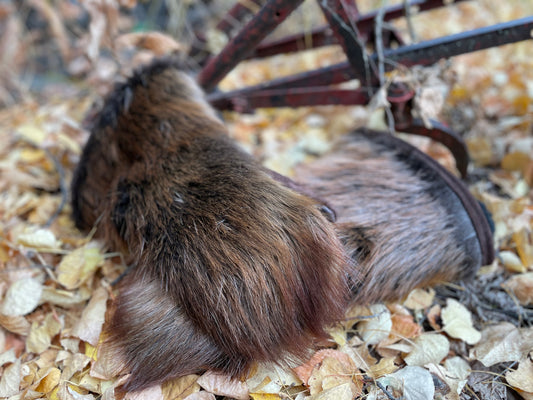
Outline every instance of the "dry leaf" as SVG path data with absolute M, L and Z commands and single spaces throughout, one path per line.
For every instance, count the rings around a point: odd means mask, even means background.
M 33 322 L 26 343 L 26 351 L 39 354 L 49 348 L 52 338 L 59 333 L 63 326 L 63 316 L 58 321 L 53 314 L 47 314 L 42 324 L 38 324 L 37 322 Z
M 197 382 L 199 375 L 192 374 L 185 376 L 165 382 L 162 386 L 163 398 L 167 400 L 180 400 L 184 399 L 191 394 L 200 391 L 200 386 Z
M 503 286 L 510 289 L 517 298 L 521 304 L 525 306 L 533 304 L 533 271 L 528 273 L 520 274 L 513 276 L 504 283 Z
M 392 327 L 392 323 L 390 311 L 382 304 L 376 304 L 369 307 L 373 315 L 373 316 L 361 322 L 357 326 L 357 330 L 364 342 L 368 345 L 374 345 L 388 338 Z
M 50 370 L 43 378 L 35 389 L 37 391 L 46 394 L 50 392 L 58 386 L 61 374 L 61 371 L 57 368 L 51 368 Z
M 505 322 L 497 325 L 487 327 L 482 332 L 482 338 L 478 344 L 471 350 L 470 356 L 478 360 L 487 367 L 503 362 L 514 361 L 522 359 L 525 355 L 533 349 L 533 328 L 524 328 L 520 329 L 509 323 Z
M 102 328 L 105 319 L 106 307 L 108 296 L 107 290 L 102 287 L 100 287 L 94 291 L 93 295 L 86 308 L 84 309 L 81 317 L 74 328 L 72 334 L 89 343 L 93 346 L 97 346 Z
M 517 369 L 513 371 L 507 372 L 505 376 L 508 384 L 515 388 L 525 392 L 528 392 L 533 395 L 533 363 L 530 358 L 525 358 L 521 360 Z
M 245 383 L 235 379 L 230 379 L 228 376 L 211 372 L 206 372 L 196 381 L 200 386 L 206 390 L 217 395 L 231 397 L 240 400 L 249 400 L 249 393 L 247 385 Z
M 0 398 L 7 398 L 15 395 L 19 393 L 19 385 L 21 378 L 21 363 L 20 359 L 18 359 L 10 365 L 4 369 L 2 375 L 0 379 Z
M 184 400 L 216 400 L 216 398 L 214 394 L 205 391 L 201 391 L 192 394 L 186 397 Z
M 353 383 L 345 383 L 340 385 L 339 385 L 320 392 L 310 398 L 312 400 L 350 400 L 354 399 L 354 396 L 359 396 L 355 392 Z
M 162 389 L 160 385 L 155 385 L 148 388 L 138 392 L 129 392 L 124 395 L 124 400 L 163 400 L 163 394 Z
M 343 385 L 347 383 L 350 384 L 352 396 L 359 391 L 351 377 L 359 373 L 359 372 L 353 363 L 346 364 L 337 358 L 329 357 L 325 357 L 320 364 L 313 371 L 308 381 L 308 385 L 312 396 L 328 389 Z
M 508 271 L 522 273 L 527 271 L 526 267 L 522 263 L 519 257 L 514 253 L 510 251 L 502 251 L 498 253 L 498 256 L 501 260 L 504 266 Z
M 471 345 L 478 343 L 481 338 L 481 333 L 474 328 L 473 326 L 471 313 L 460 303 L 453 299 L 447 299 L 447 305 L 443 310 L 442 308 L 441 316 L 443 323 L 443 330 L 449 335 L 454 338 L 460 339 Z
M 186 47 L 182 44 L 178 43 L 173 37 L 159 32 L 154 31 L 152 32 L 143 32 L 123 34 L 116 39 L 116 44 L 119 48 L 135 47 L 153 52 L 157 56 L 162 56 L 177 52 L 186 50 Z
M 23 233 L 18 236 L 16 241 L 20 244 L 27 247 L 37 249 L 57 249 L 61 246 L 61 242 L 57 240 L 54 234 L 50 230 L 46 229 L 39 229 L 35 230 L 31 230 L 27 232 Z
M 323 349 L 318 351 L 305 363 L 293 369 L 298 378 L 305 384 L 307 385 L 309 379 L 315 368 L 319 367 L 322 362 L 326 357 L 330 357 L 338 360 L 342 363 L 348 366 L 352 365 L 352 362 L 350 358 L 347 354 L 337 350 L 329 349 Z
M 80 287 L 85 282 L 91 278 L 95 272 L 97 268 L 103 264 L 104 258 L 99 248 L 94 242 L 84 247 L 79 248 L 64 256 L 56 270 L 58 282 L 68 289 L 75 289 Z
M 254 400 L 281 400 L 281 398 L 279 394 L 269 393 L 250 393 L 250 397 Z
M 453 357 L 445 360 L 445 366 L 433 364 L 427 366 L 430 372 L 446 383 L 450 391 L 445 398 L 448 400 L 460 400 L 460 395 L 467 382 L 468 377 L 470 373 L 470 366 L 466 361 L 459 357 Z
M 385 375 L 390 374 L 397 370 L 398 368 L 394 363 L 394 358 L 382 358 L 378 364 L 372 366 L 368 372 L 370 376 L 376 379 Z
M 428 400 L 434 398 L 435 388 L 431 374 L 423 368 L 415 366 L 408 366 L 390 375 L 380 378 L 378 381 L 386 387 L 393 391 L 395 396 L 401 397 L 406 400 Z
M 252 397 L 252 393 L 278 393 L 285 387 L 293 387 L 302 385 L 302 381 L 291 371 L 280 367 L 274 364 L 260 364 L 254 374 L 247 379 L 246 383 L 251 393 L 250 394 Z
M 425 333 L 414 340 L 414 347 L 412 351 L 403 358 L 408 366 L 423 366 L 430 363 L 439 364 L 441 360 L 447 356 L 449 351 L 449 342 L 445 335 L 429 333 Z
M 33 311 L 39 303 L 42 291 L 42 285 L 36 278 L 26 278 L 14 282 L 9 288 L 5 296 L 0 312 L 1 313 L 7 316 L 23 316 Z
M 513 233 L 512 237 L 515 243 L 518 254 L 522 262 L 525 266 L 529 268 L 533 268 L 533 225 L 530 225 L 530 228 L 528 229 L 524 227 Z M 533 176 L 533 165 L 532 167 L 532 178 Z M 533 183 L 531 186 L 533 187 Z

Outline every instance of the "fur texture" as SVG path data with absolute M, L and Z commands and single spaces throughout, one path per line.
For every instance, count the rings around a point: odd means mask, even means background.
M 96 119 L 72 183 L 73 218 L 80 229 L 88 230 L 94 226 L 110 248 L 124 252 L 133 268 L 120 284 L 116 310 L 106 328 L 107 338 L 102 350 L 115 353 L 119 373 L 132 372 L 124 390 L 137 390 L 168 379 L 206 369 L 218 370 L 233 376 L 242 375 L 256 361 L 280 361 L 305 356 L 315 341 L 327 337 L 324 328 L 341 318 L 350 293 L 346 279 L 349 266 L 329 214 L 322 203 L 289 188 L 278 181 L 232 141 L 192 80 L 174 60 L 162 60 L 140 70 L 125 83 L 116 87 Z
M 338 215 L 336 224 L 347 252 L 357 266 L 359 281 L 354 280 L 353 300 L 361 305 L 402 299 L 413 289 L 472 277 L 481 264 L 492 262 L 493 253 L 484 254 L 480 242 L 489 243 L 492 249 L 492 238 L 486 219 L 477 203 L 460 182 L 427 156 L 408 144 L 386 133 L 361 129 L 344 137 L 331 152 L 313 163 L 299 167 L 296 180 L 307 186 L 310 191 L 326 199 Z M 471 220 L 478 220 L 487 227 L 478 234 Z M 467 208 L 474 210 L 467 214 Z

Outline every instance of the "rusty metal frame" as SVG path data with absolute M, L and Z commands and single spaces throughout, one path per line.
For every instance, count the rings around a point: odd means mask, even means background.
M 241 61 L 254 57 L 264 57 L 285 52 L 299 51 L 305 38 L 303 34 L 293 35 L 277 41 L 263 43 L 264 38 L 291 14 L 304 0 L 245 0 L 237 3 L 219 23 L 217 28 L 229 35 L 233 27 L 232 22 L 251 18 L 242 29 L 234 35 L 220 53 L 208 60 L 197 78 L 208 94 L 208 99 L 217 109 L 250 112 L 259 107 L 291 107 L 333 104 L 367 104 L 380 85 L 377 66 L 382 61 L 384 70 L 392 70 L 399 66 L 430 65 L 442 59 L 532 38 L 533 16 L 422 42 L 411 45 L 401 45 L 395 49 L 384 49 L 380 60 L 376 53 L 368 54 L 367 43 L 373 35 L 378 14 L 383 21 L 389 21 L 406 15 L 406 7 L 417 7 L 420 12 L 440 7 L 450 2 L 443 0 L 412 0 L 405 5 L 399 5 L 361 15 L 354 0 L 317 0 L 329 25 L 311 32 L 313 47 L 339 43 L 346 55 L 347 61 L 331 66 L 272 80 L 238 90 L 223 92 L 215 90 L 218 83 Z M 414 94 L 408 88 L 394 87 L 395 93 L 390 93 L 390 99 L 394 104 L 395 119 L 403 131 L 431 137 L 448 147 L 456 159 L 458 169 L 464 176 L 468 162 L 466 147 L 460 138 L 444 126 L 436 123 L 428 130 L 410 116 L 410 103 Z M 358 89 L 342 89 L 335 85 L 357 78 L 361 84 Z M 254 13 L 255 6 L 259 11 Z

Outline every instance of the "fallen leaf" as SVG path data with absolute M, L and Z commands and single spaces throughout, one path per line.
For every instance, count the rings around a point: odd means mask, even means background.
M 402 398 L 406 400 L 428 400 L 434 398 L 435 388 L 431 374 L 426 369 L 415 366 L 407 366 L 394 373 L 378 379 L 379 382 L 389 389 L 394 391 L 394 395 Z
M 340 385 L 327 389 L 310 397 L 311 400 L 350 400 L 354 399 L 354 396 L 358 396 L 354 391 L 353 384 L 345 383 Z
M 512 370 L 506 373 L 505 376 L 508 384 L 514 388 L 526 392 L 528 392 L 533 395 L 533 363 L 530 359 L 526 357 L 520 361 L 518 368 L 516 370 Z
M 162 389 L 160 385 L 155 385 L 148 388 L 138 392 L 129 392 L 125 394 L 124 399 L 125 400 L 163 400 L 163 394 Z
M 89 343 L 93 346 L 97 346 L 104 321 L 105 321 L 106 305 L 108 297 L 108 291 L 102 287 L 98 287 L 94 292 L 87 306 L 83 311 L 81 316 L 74 328 L 72 334 L 82 340 Z
M 216 398 L 214 394 L 205 391 L 201 391 L 192 394 L 186 397 L 184 400 L 216 400 Z
M 390 311 L 382 304 L 376 304 L 369 307 L 373 315 L 357 325 L 357 330 L 364 342 L 368 345 L 374 345 L 388 338 L 392 327 L 392 323 Z
M 352 376 L 357 375 L 359 372 L 353 363 L 345 364 L 337 358 L 329 357 L 325 357 L 322 361 L 313 371 L 308 381 L 308 385 L 312 396 L 328 389 L 349 383 L 351 388 L 352 395 L 358 391 L 352 378 Z
M 533 349 L 533 328 L 524 328 L 520 329 L 509 323 L 504 322 L 497 325 L 487 327 L 482 332 L 482 337 L 479 343 L 475 347 L 471 349 L 470 356 L 480 361 L 484 366 L 489 367 L 498 363 L 521 360 L 525 355 Z
M 297 376 L 303 383 L 307 385 L 310 377 L 314 369 L 319 366 L 326 357 L 330 357 L 338 360 L 349 367 L 352 363 L 350 358 L 347 354 L 337 350 L 329 349 L 323 349 L 318 351 L 305 363 L 293 369 Z
M 99 248 L 94 244 L 90 244 L 86 246 L 76 249 L 70 253 L 63 257 L 56 270 L 58 282 L 68 289 L 75 289 L 80 287 L 85 282 L 92 277 L 98 267 L 103 264 L 104 258 Z
M 39 354 L 49 348 L 53 337 L 59 333 L 64 324 L 62 316 L 58 321 L 53 314 L 47 314 L 42 324 L 38 324 L 37 322 L 33 322 L 26 343 L 26 351 Z
M 200 386 L 197 382 L 199 376 L 194 374 L 189 375 L 185 376 L 179 378 L 170 380 L 166 382 L 162 385 L 163 398 L 170 400 L 180 400 L 184 399 L 192 393 L 199 392 Z
M 31 230 L 27 232 L 23 233 L 18 236 L 16 241 L 17 243 L 27 247 L 39 250 L 40 249 L 52 249 L 56 250 L 60 247 L 61 243 L 60 241 L 56 239 L 54 233 L 47 229 L 39 229 L 35 230 Z
M 230 379 L 228 376 L 212 372 L 207 372 L 198 378 L 197 383 L 206 390 L 217 395 L 231 397 L 240 400 L 249 400 L 249 391 L 246 384 L 236 379 Z
M 443 323 L 443 330 L 453 338 L 460 339 L 471 345 L 478 343 L 481 338 L 481 333 L 474 328 L 473 326 L 471 313 L 460 303 L 453 299 L 447 299 L 447 305 L 443 310 L 442 308 L 441 316 Z
M 413 341 L 414 346 L 412 351 L 403 358 L 408 366 L 423 366 L 430 363 L 438 364 L 448 355 L 449 349 L 449 341 L 444 335 L 431 333 L 424 333 Z
M 377 364 L 372 366 L 368 372 L 370 376 L 374 378 L 378 378 L 388 374 L 391 374 L 399 368 L 394 364 L 394 358 L 382 358 Z
M 33 311 L 38 306 L 41 296 L 42 290 L 42 285 L 36 278 L 26 278 L 14 282 L 9 288 L 3 301 L 0 313 L 1 313 L 7 316 L 23 316 Z
M 502 285 L 512 291 L 517 298 L 521 304 L 525 306 L 533 304 L 533 272 L 530 272 L 522 274 L 514 275 Z
M 510 251 L 502 251 L 498 253 L 498 256 L 501 260 L 504 266 L 508 271 L 521 273 L 526 272 L 526 267 L 522 263 L 519 257 L 514 253 Z
M 25 336 L 29 335 L 28 334 L 30 329 L 30 325 L 28 321 L 22 316 L 13 317 L 7 316 L 0 314 L 0 326 L 13 333 Z
M 15 395 L 19 393 L 19 388 L 21 377 L 21 362 L 19 358 L 17 360 L 4 369 L 2 375 L 0 379 L 0 398 L 7 398 Z
M 35 389 L 37 391 L 46 394 L 52 391 L 56 387 L 58 386 L 61 374 L 61 371 L 57 368 L 51 368 L 50 370 L 43 378 Z

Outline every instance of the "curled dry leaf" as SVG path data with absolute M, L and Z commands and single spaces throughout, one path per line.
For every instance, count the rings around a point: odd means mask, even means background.
M 320 392 L 315 395 L 311 396 L 310 400 L 351 400 L 355 398 L 353 397 L 359 395 L 354 393 L 353 383 L 345 383 L 340 385 L 330 388 Z
M 460 400 L 460 395 L 467 382 L 468 377 L 470 373 L 470 366 L 466 361 L 459 357 L 453 357 L 445 360 L 445 366 L 433 364 L 429 364 L 427 367 L 430 372 L 442 380 L 449 388 L 449 392 L 446 396 L 446 400 Z
M 199 375 L 192 374 L 185 376 L 165 382 L 162 386 L 163 397 L 164 399 L 181 400 L 187 398 L 189 395 L 200 391 L 200 386 L 197 382 Z
M 507 372 L 505 376 L 508 384 L 514 388 L 526 392 L 528 392 L 533 395 L 533 363 L 531 359 L 526 357 L 520 361 L 519 365 L 517 369 L 513 371 Z
M 502 285 L 512 291 L 521 304 L 525 306 L 533 304 L 533 272 L 527 272 L 529 273 L 519 274 L 513 276 Z
M 507 271 L 521 273 L 526 272 L 526 269 L 519 257 L 513 252 L 509 251 L 502 251 L 497 254 Z
M 108 297 L 108 291 L 102 287 L 98 287 L 93 294 L 87 306 L 83 312 L 80 319 L 75 326 L 72 333 L 75 336 L 89 343 L 93 346 L 97 346 L 102 328 L 105 319 L 106 305 Z
M 124 395 L 124 400 L 159 400 L 163 399 L 163 394 L 162 389 L 160 385 L 154 385 L 144 390 L 137 392 L 129 392 Z
M 40 325 L 35 321 L 31 327 L 30 332 L 26 341 L 26 348 L 28 352 L 39 354 L 49 348 L 53 337 L 59 333 L 63 327 L 64 324 L 63 317 L 56 318 L 53 314 L 48 314 Z
M 349 364 L 342 362 L 339 358 L 329 357 L 325 357 L 319 365 L 313 369 L 313 371 L 308 381 L 308 385 L 312 396 L 316 395 L 326 390 L 346 384 L 348 384 L 353 398 L 354 395 L 359 395 L 361 392 L 363 384 L 360 378 L 359 371 L 351 361 Z
M 431 333 L 424 333 L 414 340 L 414 348 L 409 354 L 404 357 L 405 362 L 410 366 L 423 366 L 430 363 L 439 364 L 448 354 L 450 345 L 448 340 L 444 335 Z
M 293 369 L 298 378 L 305 384 L 307 385 L 310 377 L 312 373 L 315 368 L 319 367 L 323 360 L 328 357 L 336 359 L 349 368 L 353 363 L 349 356 L 347 354 L 337 350 L 329 349 L 324 349 L 318 351 L 305 363 Z
M 211 372 L 206 372 L 196 381 L 200 386 L 206 390 L 217 395 L 226 396 L 240 400 L 249 400 L 249 391 L 247 386 L 245 383 L 235 379 L 231 380 L 228 376 Z
M 201 391 L 192 394 L 186 397 L 184 400 L 216 400 L 216 396 L 211 393 L 205 391 Z
M 474 328 L 473 325 L 471 313 L 460 303 L 453 299 L 447 299 L 447 306 L 441 311 L 441 316 L 443 323 L 443 330 L 453 338 L 460 339 L 471 345 L 478 343 L 481 338 L 481 333 Z
M 57 249 L 61 246 L 61 242 L 57 240 L 53 232 L 47 229 L 43 229 L 31 230 L 31 229 L 23 233 L 18 236 L 16 241 L 17 243 L 27 247 L 39 250 L 40 249 Z
M 19 358 L 17 360 L 5 368 L 0 379 L 0 398 L 7 398 L 15 395 L 19 393 L 19 386 L 21 378 L 21 362 Z
M 254 394 L 277 393 L 281 392 L 286 387 L 302 386 L 302 381 L 292 371 L 284 369 L 273 364 L 266 365 L 260 364 L 254 374 L 247 379 L 246 382 L 250 392 L 250 396 L 254 397 Z
M 8 289 L 0 310 L 0 312 L 6 316 L 16 317 L 25 315 L 33 311 L 39 303 L 42 291 L 42 285 L 36 278 L 26 278 L 14 282 Z
M 392 327 L 392 323 L 390 311 L 382 304 L 371 305 L 370 308 L 373 316 L 361 322 L 357 325 L 357 329 L 364 342 L 368 345 L 374 345 L 388 338 Z
M 99 267 L 103 264 L 104 258 L 99 248 L 93 243 L 83 247 L 79 248 L 64 256 L 56 269 L 58 282 L 68 289 L 74 289 L 78 288 L 92 277 L 98 267 Z
M 401 397 L 406 400 L 426 400 L 434 398 L 435 388 L 431 374 L 423 368 L 415 366 L 408 366 L 394 373 L 381 378 L 378 381 L 390 390 L 391 390 L 396 397 Z
M 399 368 L 394 364 L 394 358 L 382 358 L 378 363 L 372 366 L 368 372 L 370 376 L 374 378 L 378 378 L 388 374 L 391 374 Z
M 60 380 L 61 372 L 58 368 L 51 368 L 47 374 L 43 377 L 39 384 L 35 389 L 35 391 L 40 392 L 47 395 L 51 391 L 58 386 Z
M 482 338 L 478 344 L 471 350 L 470 356 L 478 360 L 487 367 L 489 367 L 498 363 L 520 360 L 533 349 L 533 328 L 524 328 L 520 329 L 509 323 L 505 322 L 497 325 L 487 327 L 482 332 Z

